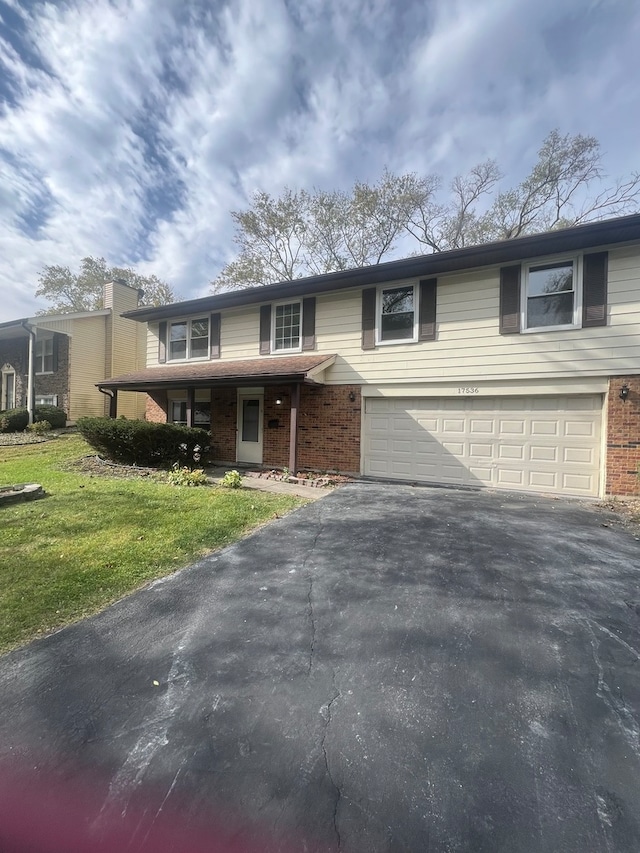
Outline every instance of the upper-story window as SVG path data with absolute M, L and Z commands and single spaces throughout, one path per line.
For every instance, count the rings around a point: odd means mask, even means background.
M 207 358 L 209 353 L 209 319 L 205 317 L 195 319 L 176 322 L 170 324 L 169 337 L 169 360 L 177 360 Z
M 416 308 L 416 289 L 414 285 L 382 288 L 378 291 L 377 324 L 377 343 L 384 343 L 400 341 L 413 341 L 417 339 Z
M 275 305 L 273 312 L 272 351 L 284 351 L 288 350 L 297 351 L 301 349 L 301 302 L 296 302 Z
M 53 364 L 54 360 L 53 353 L 53 338 L 47 338 L 36 341 L 35 350 L 35 359 L 36 373 L 40 374 L 53 372 Z
M 550 263 L 529 265 L 525 270 L 524 283 L 525 292 L 524 307 L 524 328 L 529 329 L 545 328 L 572 327 L 578 324 L 578 303 L 576 263 L 574 258 Z

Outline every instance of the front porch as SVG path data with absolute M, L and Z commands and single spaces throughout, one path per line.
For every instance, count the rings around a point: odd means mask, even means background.
M 360 469 L 361 388 L 357 385 L 326 385 L 322 383 L 324 371 L 334 360 L 334 356 L 298 356 L 225 363 L 211 363 L 158 369 L 154 368 L 106 381 L 100 387 L 110 398 L 110 416 L 117 417 L 118 390 L 147 391 L 146 420 L 157 422 L 171 422 L 210 429 L 213 462 L 222 465 L 244 464 L 259 467 L 287 468 L 292 472 L 299 470 L 326 470 L 357 474 Z

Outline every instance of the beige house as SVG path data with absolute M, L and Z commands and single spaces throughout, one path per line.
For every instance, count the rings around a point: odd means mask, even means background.
M 96 384 L 105 378 L 136 369 L 144 364 L 145 333 L 140 324 L 122 317 L 122 313 L 138 307 L 140 293 L 117 280 L 104 284 L 104 309 L 89 312 L 36 316 L 0 324 L 0 360 L 1 382 L 0 410 L 26 406 L 29 386 L 29 355 L 31 338 L 35 404 L 53 404 L 65 409 L 69 421 L 73 422 L 80 416 L 102 416 L 109 413 L 109 397 L 98 390 Z M 146 395 L 132 392 L 122 395 L 120 413 L 130 418 L 144 418 Z
M 113 393 L 135 390 L 148 392 L 147 419 L 211 426 L 214 453 L 220 462 L 335 470 L 386 479 L 591 497 L 640 493 L 637 471 L 640 460 L 640 214 L 537 235 L 214 296 L 157 308 L 145 307 L 126 312 L 126 318 L 147 325 L 146 368 L 101 383 Z

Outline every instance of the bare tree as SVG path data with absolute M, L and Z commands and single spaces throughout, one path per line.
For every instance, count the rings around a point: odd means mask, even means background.
M 154 275 L 144 276 L 130 268 L 108 267 L 104 258 L 94 258 L 89 256 L 82 259 L 79 272 L 75 273 L 67 266 L 51 265 L 45 266 L 39 276 L 35 296 L 44 298 L 52 303 L 50 307 L 40 312 L 45 314 L 54 313 L 69 313 L 96 310 L 103 307 L 103 284 L 108 280 L 121 279 L 130 286 L 144 292 L 142 303 L 148 305 L 163 305 L 176 301 L 177 297 L 171 286 Z
M 441 198 L 442 181 L 439 176 L 398 175 L 385 170 L 378 183 L 356 182 L 350 191 L 294 191 L 287 188 L 279 199 L 257 192 L 249 210 L 231 213 L 237 227 L 235 239 L 241 254 L 224 269 L 213 284 L 215 290 L 239 288 L 380 263 L 394 254 L 402 237 L 412 238 L 419 252 L 437 252 L 526 235 L 636 211 L 640 198 L 640 174 L 636 173 L 602 188 L 605 178 L 600 147 L 595 137 L 562 135 L 556 129 L 546 137 L 538 153 L 538 159 L 528 176 L 513 188 L 499 188 L 503 177 L 495 160 L 488 160 L 473 167 L 466 175 L 458 175 L 449 186 L 448 198 Z

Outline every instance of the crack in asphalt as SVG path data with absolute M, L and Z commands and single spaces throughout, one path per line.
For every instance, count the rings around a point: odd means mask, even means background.
M 334 806 L 332 818 L 333 828 L 336 836 L 338 852 L 341 850 L 341 835 L 338 826 L 338 812 L 342 795 L 340 787 L 335 780 L 331 772 L 325 742 L 329 726 L 332 720 L 332 707 L 334 703 L 341 695 L 335 684 L 335 671 L 333 675 L 334 689 L 335 693 L 326 705 L 321 709 L 321 713 L 325 722 L 320 743 L 321 752 L 323 756 L 326 774 L 335 792 Z
M 307 578 L 309 585 L 307 595 L 307 616 L 309 621 L 311 637 L 310 638 L 309 657 L 307 671 L 307 676 L 311 673 L 315 651 L 316 629 L 316 623 L 313 602 L 313 576 L 310 570 L 307 573 Z M 302 563 L 302 569 L 306 570 L 308 562 L 316 547 L 318 540 L 324 529 L 324 525 L 321 524 Z

